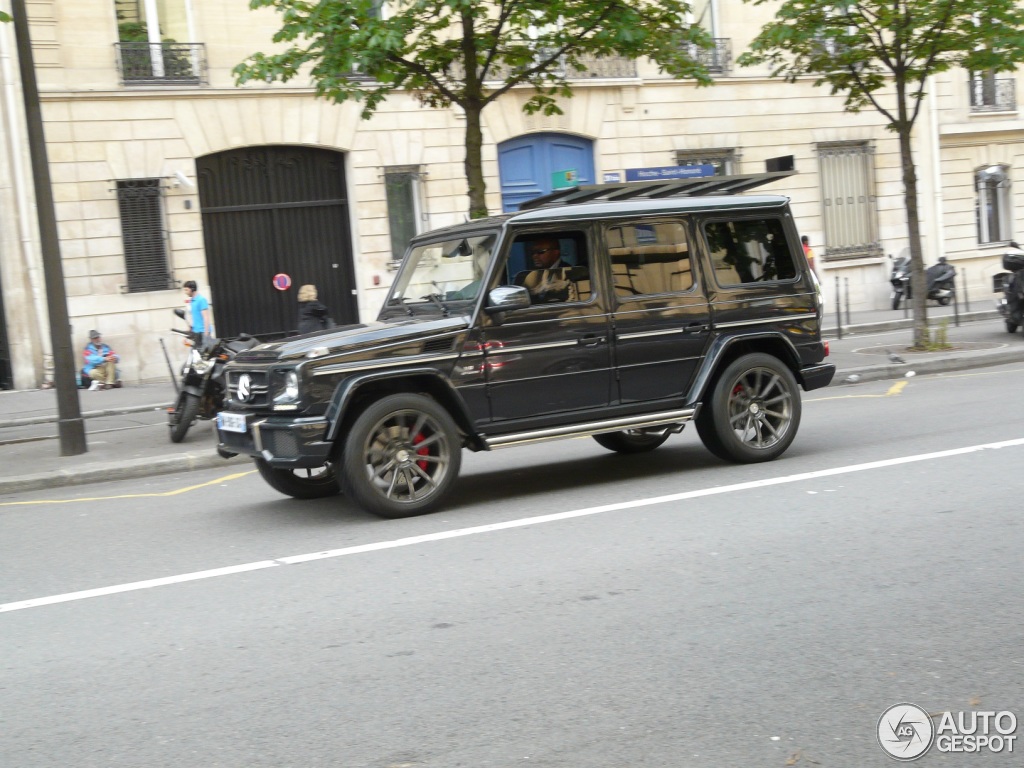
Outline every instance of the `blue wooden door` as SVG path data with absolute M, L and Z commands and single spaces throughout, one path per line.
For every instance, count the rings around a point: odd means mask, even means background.
M 520 205 L 528 200 L 552 191 L 552 174 L 568 170 L 576 171 L 579 184 L 594 184 L 593 146 L 590 140 L 565 134 L 549 133 L 540 133 L 522 136 L 502 143 L 498 148 L 503 210 L 507 212 L 518 210 Z

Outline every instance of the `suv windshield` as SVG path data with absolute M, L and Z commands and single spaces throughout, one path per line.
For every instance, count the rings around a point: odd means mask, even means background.
M 475 299 L 481 290 L 484 277 L 487 271 L 496 237 L 496 233 L 485 233 L 480 235 L 446 240 L 414 247 L 407 253 L 400 272 L 393 286 L 385 307 L 417 305 L 447 311 L 447 302 Z

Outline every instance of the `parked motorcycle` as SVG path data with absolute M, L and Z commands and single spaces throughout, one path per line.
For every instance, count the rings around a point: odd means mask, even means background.
M 925 270 L 927 290 L 927 298 L 937 301 L 941 305 L 949 305 L 955 299 L 955 268 L 948 264 L 945 257 L 940 257 L 938 262 Z M 904 249 L 894 261 L 890 278 L 893 287 L 891 292 L 892 308 L 897 310 L 905 296 L 908 300 L 912 297 L 911 284 L 911 260 L 909 249 Z
M 996 307 L 1003 317 L 1008 333 L 1015 333 L 1020 326 L 1024 325 L 1024 252 L 1016 242 L 1011 241 L 1010 246 L 1012 250 L 1005 252 L 1002 258 L 1002 268 L 1008 271 L 998 273 L 993 276 L 993 290 L 1001 295 L 996 299 Z
M 173 408 L 169 409 L 169 428 L 171 442 L 181 442 L 196 419 L 208 420 L 216 418 L 217 413 L 223 409 L 226 396 L 226 383 L 224 379 L 224 366 L 240 352 L 256 346 L 261 342 L 247 334 L 242 334 L 237 337 L 211 340 L 204 346 L 202 335 L 188 330 L 172 328 L 173 332 L 186 337 L 190 349 L 180 374 L 180 384 L 177 398 Z M 184 309 L 178 308 L 173 311 L 180 318 L 185 319 Z

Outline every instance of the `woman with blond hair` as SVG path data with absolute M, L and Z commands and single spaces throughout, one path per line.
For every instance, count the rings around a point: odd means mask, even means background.
M 300 287 L 298 293 L 298 334 L 305 334 L 331 327 L 332 324 L 328 315 L 329 309 L 317 300 L 317 290 L 315 285 L 308 284 Z

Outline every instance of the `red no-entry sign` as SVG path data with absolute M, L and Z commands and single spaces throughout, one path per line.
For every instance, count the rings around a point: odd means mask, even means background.
M 290 288 L 292 282 L 289 275 L 282 273 L 278 273 L 273 278 L 273 282 L 274 286 L 277 290 L 284 291 Z

